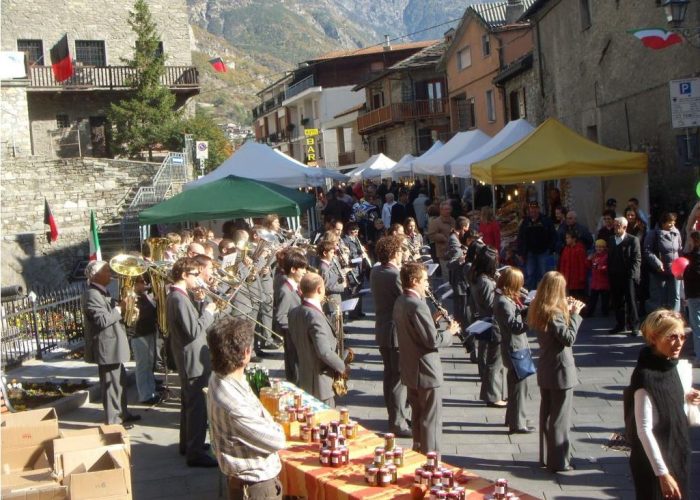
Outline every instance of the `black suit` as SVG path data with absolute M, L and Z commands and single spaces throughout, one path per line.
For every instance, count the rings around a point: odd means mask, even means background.
M 633 330 L 637 330 L 639 326 L 639 320 L 634 286 L 640 282 L 641 252 L 639 238 L 626 233 L 618 246 L 613 235 L 608 241 L 608 270 L 610 285 L 610 293 L 612 305 L 616 316 L 616 322 L 615 329 L 622 330 L 627 326 Z

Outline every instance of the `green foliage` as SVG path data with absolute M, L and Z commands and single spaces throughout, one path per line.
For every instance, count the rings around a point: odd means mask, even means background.
M 232 154 L 233 150 L 232 146 L 221 128 L 219 128 L 211 117 L 205 114 L 201 113 L 194 117 L 183 119 L 174 125 L 169 132 L 165 145 L 169 150 L 178 151 L 184 149 L 184 134 L 192 134 L 195 141 L 208 141 L 209 151 L 209 158 L 207 161 L 207 171 L 215 169 Z
M 133 11 L 129 15 L 129 24 L 137 36 L 133 58 L 122 61 L 135 71 L 131 83 L 134 90 L 128 98 L 112 104 L 108 114 L 108 118 L 113 127 L 113 140 L 116 152 L 133 156 L 140 156 L 143 150 L 148 150 L 149 160 L 152 160 L 152 151 L 155 146 L 164 142 L 174 123 L 178 118 L 178 114 L 175 110 L 175 97 L 169 89 L 161 84 L 160 80 L 165 70 L 165 55 L 159 52 L 160 35 L 145 0 L 136 0 Z

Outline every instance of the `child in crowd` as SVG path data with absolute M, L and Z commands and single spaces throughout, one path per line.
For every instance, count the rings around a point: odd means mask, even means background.
M 586 252 L 582 243 L 578 241 L 578 233 L 574 230 L 570 230 L 565 233 L 565 246 L 561 254 L 558 267 L 559 272 L 565 277 L 567 285 L 567 293 L 577 299 L 584 301 L 586 294 Z
M 593 316 L 599 296 L 601 300 L 601 307 L 603 316 L 608 316 L 609 300 L 608 255 L 606 240 L 598 239 L 595 243 L 595 253 L 589 256 L 587 262 L 587 267 L 592 270 L 590 298 L 588 305 L 587 312 L 587 316 Z

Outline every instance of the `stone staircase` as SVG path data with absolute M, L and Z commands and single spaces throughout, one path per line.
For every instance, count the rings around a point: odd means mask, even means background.
M 140 249 L 141 236 L 138 221 L 138 215 L 141 211 L 181 192 L 183 185 L 190 180 L 188 176 L 189 167 L 186 154 L 170 152 L 161 164 L 157 172 L 151 181 L 145 181 L 134 187 L 123 200 L 111 222 L 101 225 L 99 235 L 102 254 L 103 259 L 108 259 L 116 254 Z

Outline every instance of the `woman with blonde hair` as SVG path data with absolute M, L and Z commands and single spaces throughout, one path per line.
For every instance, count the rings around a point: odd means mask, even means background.
M 536 333 L 540 347 L 540 353 L 537 370 L 537 381 L 540 388 L 541 397 L 539 422 L 540 428 L 540 462 L 554 472 L 572 471 L 569 432 L 573 388 L 578 382 L 572 348 L 582 321 L 580 313 L 585 303 L 566 296 L 566 281 L 563 275 L 555 271 L 550 271 L 545 274 L 539 284 L 535 297 L 531 303 L 528 312 L 528 325 Z
M 524 275 L 518 268 L 507 267 L 498 278 L 497 283 L 496 298 L 493 310 L 493 318 L 498 327 L 501 337 L 501 351 L 503 363 L 507 370 L 507 390 L 508 396 L 505 422 L 511 434 L 517 433 L 522 434 L 530 433 L 535 429 L 528 427 L 525 412 L 525 402 L 528 396 L 528 378 L 519 379 L 510 355 L 514 352 L 529 349 L 527 334 L 528 327 L 524 319 L 525 306 L 522 299 L 521 290 L 524 284 Z
M 691 450 L 688 427 L 689 421 L 697 422 L 700 392 L 692 388 L 692 368 L 687 367 L 687 379 L 685 385 L 680 377 L 681 365 L 677 362 L 686 338 L 684 321 L 680 313 L 665 309 L 658 309 L 648 315 L 641 327 L 642 333 L 648 345 L 642 348 L 628 388 L 625 391 L 625 405 L 626 437 L 631 446 L 630 466 L 638 499 L 690 499 L 689 479 Z

